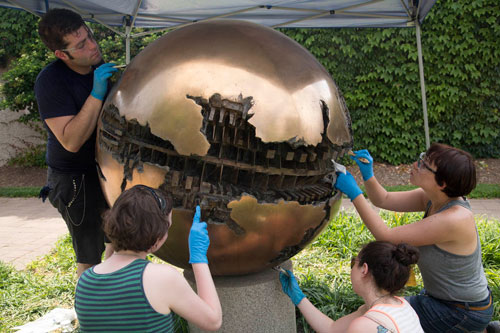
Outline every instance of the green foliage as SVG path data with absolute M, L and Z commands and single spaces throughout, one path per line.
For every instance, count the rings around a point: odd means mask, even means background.
M 24 51 L 28 50 L 31 41 L 34 41 L 38 38 L 37 33 L 37 17 L 25 11 L 0 8 L 0 67 L 5 67 L 10 59 L 17 57 Z
M 27 109 L 30 113 L 21 119 L 26 121 L 39 119 L 38 111 L 33 88 L 37 75 L 43 67 L 51 61 L 55 59 L 49 51 L 45 47 L 41 41 L 35 41 L 30 44 L 30 49 L 29 53 L 23 53 L 11 63 L 11 69 L 3 74 L 2 78 L 5 82 L 1 88 L 1 92 L 4 98 L 0 102 L 0 109 L 9 109 L 12 111 L 19 111 Z
M 492 272 L 500 269 L 500 225 L 499 221 L 494 219 L 488 220 L 480 220 L 480 223 L 478 223 L 478 231 L 480 236 L 482 247 L 482 252 L 483 264 L 486 271 Z
M 282 31 L 309 49 L 332 75 L 344 94 L 352 119 L 356 148 L 368 148 L 378 160 L 394 164 L 409 163 L 425 146 L 424 132 L 417 57 L 415 29 L 283 29 Z M 431 141 L 446 143 L 469 151 L 477 157 L 496 157 L 500 156 L 500 47 L 500 2 L 493 0 L 459 1 L 442 0 L 436 3 L 422 25 L 422 43 Z
M 20 10 L 16 10 L 4 8 L 0 8 L 0 67 L 4 67 L 8 64 L 11 69 L 4 74 L 2 78 L 5 83 L 0 86 L 0 91 L 4 98 L 0 100 L 0 109 L 9 109 L 16 111 L 27 109 L 31 112 L 29 115 L 21 117 L 21 121 L 33 119 L 37 119 L 38 115 L 33 116 L 32 114 L 36 109 L 36 104 L 33 89 L 34 82 L 38 73 L 45 63 L 46 54 L 38 38 L 37 30 L 38 18 L 30 13 Z
M 433 126 L 431 133 L 434 140 L 443 141 L 455 146 L 460 146 L 473 153 L 477 157 L 500 156 L 500 52 L 500 2 L 493 0 L 477 0 L 466 2 L 445 1 L 438 3 L 437 10 L 449 13 L 443 17 L 438 16 L 436 11 L 430 11 L 434 14 L 429 16 L 430 21 L 423 38 L 428 39 L 424 46 L 427 51 L 425 60 L 431 64 L 426 71 L 426 79 L 429 83 L 428 96 L 429 107 L 433 112 L 429 113 L 430 121 Z
M 46 153 L 46 145 L 35 145 L 23 151 L 19 154 L 10 159 L 7 164 L 11 166 L 16 165 L 16 166 L 33 167 L 46 167 L 45 157 Z

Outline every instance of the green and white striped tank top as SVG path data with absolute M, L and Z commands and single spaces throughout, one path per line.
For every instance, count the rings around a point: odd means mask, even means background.
M 156 312 L 151 306 L 145 295 L 143 287 L 143 272 L 149 261 L 138 259 L 121 269 L 109 274 L 96 274 L 92 268 L 85 271 L 78 281 L 75 294 L 75 308 L 79 322 L 81 332 L 174 332 L 173 312 L 167 315 Z

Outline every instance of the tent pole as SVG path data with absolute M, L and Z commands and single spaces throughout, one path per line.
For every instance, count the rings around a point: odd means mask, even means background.
M 417 18 L 415 21 L 416 29 L 417 49 L 420 80 L 421 92 L 422 105 L 424 118 L 424 123 L 425 139 L 426 149 L 430 148 L 429 128 L 428 123 L 427 104 L 426 99 L 426 94 L 424 74 L 423 59 L 422 55 L 421 38 L 421 33 L 420 24 Z
M 125 39 L 126 45 L 126 56 L 125 63 L 128 65 L 130 62 L 130 35 L 132 27 L 131 26 L 127 24 L 125 29 L 126 31 L 125 35 L 126 37 L 126 41 Z

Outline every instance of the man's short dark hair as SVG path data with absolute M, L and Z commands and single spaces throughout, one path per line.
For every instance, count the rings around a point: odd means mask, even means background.
M 67 43 L 63 40 L 65 36 L 76 31 L 85 24 L 81 16 L 78 14 L 70 10 L 61 8 L 55 8 L 48 11 L 41 19 L 38 26 L 38 32 L 42 41 L 50 50 L 55 51 L 59 49 L 63 49 L 67 47 Z

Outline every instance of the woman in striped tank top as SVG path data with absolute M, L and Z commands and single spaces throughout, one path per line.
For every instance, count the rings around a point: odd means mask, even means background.
M 88 269 L 83 273 L 78 282 L 75 295 L 75 307 L 81 332 L 174 332 L 172 311 L 204 330 L 216 330 L 221 327 L 222 319 L 221 307 L 208 265 L 206 253 L 209 245 L 209 240 L 206 222 L 200 222 L 200 210 L 197 206 L 189 236 L 190 261 L 194 273 L 198 294 L 194 292 L 182 275 L 174 268 L 168 265 L 154 264 L 146 259 L 147 254 L 157 251 L 166 240 L 171 222 L 172 200 L 160 190 L 141 185 L 137 185 L 121 194 L 113 206 L 104 216 L 104 231 L 112 243 L 115 250 L 114 254 L 104 262 Z
M 408 280 L 410 273 L 411 265 L 416 263 L 419 257 L 419 252 L 415 247 L 404 244 L 395 245 L 388 242 L 374 241 L 364 246 L 357 256 L 351 260 L 351 279 L 354 291 L 363 298 L 365 304 L 356 311 L 335 321 L 320 312 L 305 296 L 300 289 L 292 271 L 287 271 L 288 275 L 280 272 L 280 280 L 283 290 L 291 299 L 314 330 L 318 332 L 345 332 L 352 333 L 356 332 L 377 333 L 391 332 L 406 333 L 423 333 L 418 316 L 408 302 L 403 298 L 396 296 L 397 292 L 402 289 Z

